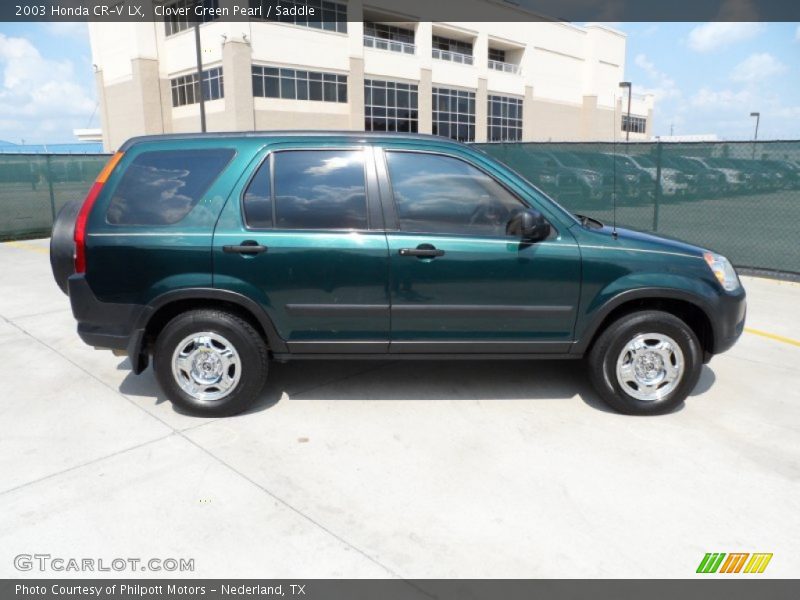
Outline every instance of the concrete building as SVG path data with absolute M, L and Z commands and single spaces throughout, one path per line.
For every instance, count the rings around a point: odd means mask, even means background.
M 307 1 L 319 7 L 317 20 L 310 22 L 299 16 L 281 22 L 256 19 L 243 22 L 211 20 L 200 25 L 203 83 L 208 131 L 288 129 L 409 130 L 448 136 L 467 141 L 574 141 L 623 139 L 627 125 L 627 91 L 618 85 L 624 79 L 626 35 L 603 25 L 576 26 L 565 22 L 531 22 L 509 3 L 497 4 L 498 23 L 417 22 L 412 15 L 424 0 L 408 0 L 402 5 L 406 15 L 391 11 L 392 0 Z M 199 131 L 200 123 L 193 17 L 172 17 L 159 23 L 89 23 L 105 148 L 112 151 L 130 136 L 145 134 Z M 631 140 L 648 140 L 652 129 L 653 96 L 632 95 Z M 225 6 L 227 0 L 204 0 L 206 5 Z M 171 5 L 190 6 L 193 0 L 175 0 Z

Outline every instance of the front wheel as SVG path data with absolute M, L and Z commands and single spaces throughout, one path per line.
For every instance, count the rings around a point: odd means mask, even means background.
M 251 405 L 265 385 L 268 363 L 268 352 L 264 340 L 250 324 L 237 316 L 223 311 L 203 309 L 186 312 L 173 318 L 157 337 L 154 353 L 154 365 L 156 377 L 163 391 L 175 405 L 201 416 L 227 416 L 241 412 Z
M 612 323 L 598 338 L 588 356 L 590 377 L 595 388 L 604 401 L 619 412 L 635 415 L 650 415 L 666 413 L 681 405 L 697 383 L 702 367 L 702 354 L 700 344 L 693 330 L 682 320 L 671 314 L 659 311 L 643 311 L 627 315 Z

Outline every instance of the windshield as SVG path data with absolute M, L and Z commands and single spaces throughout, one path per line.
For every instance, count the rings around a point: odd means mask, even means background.
M 565 166 L 572 167 L 583 168 L 587 167 L 583 160 L 576 156 L 572 154 L 565 152 L 555 152 L 552 153 L 555 158 Z
M 649 157 L 645 156 L 636 156 L 634 159 L 639 165 L 645 168 L 656 168 L 655 164 Z

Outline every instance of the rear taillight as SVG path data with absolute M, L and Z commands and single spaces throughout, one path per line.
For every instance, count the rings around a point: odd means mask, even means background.
M 74 273 L 85 273 L 86 269 L 86 258 L 85 249 L 86 227 L 90 212 L 104 185 L 113 170 L 124 154 L 121 152 L 117 152 L 106 165 L 97 177 L 81 207 L 76 219 L 74 231 Z

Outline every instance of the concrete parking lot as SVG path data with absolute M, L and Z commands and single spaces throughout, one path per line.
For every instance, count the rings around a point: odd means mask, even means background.
M 78 338 L 67 298 L 56 287 L 50 274 L 46 239 L 0 244 L 0 577 L 117 575 L 113 573 L 19 572 L 14 566 L 15 555 L 41 553 L 67 558 L 194 558 L 195 572 L 168 574 L 174 577 L 655 577 L 690 577 L 706 552 L 767 552 L 775 554 L 763 577 L 797 577 L 800 565 L 800 284 L 745 277 L 749 298 L 748 330 L 733 350 L 712 360 L 683 410 L 657 418 L 635 418 L 608 412 L 591 389 L 580 362 L 302 362 L 272 365 L 269 383 L 255 410 L 232 419 L 201 419 L 177 413 L 158 390 L 151 370 L 133 377 L 124 359 L 85 346 Z M 121 573 L 151 577 L 165 573 Z

